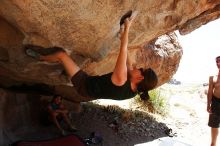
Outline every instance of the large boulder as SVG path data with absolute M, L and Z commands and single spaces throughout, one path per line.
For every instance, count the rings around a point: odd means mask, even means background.
M 118 36 L 120 19 L 128 10 L 138 11 L 137 17 L 131 28 L 129 36 L 129 55 L 137 66 L 146 68 L 151 67 L 156 71 L 159 78 L 159 82 L 158 86 L 170 80 L 177 70 L 182 54 L 182 49 L 177 40 L 176 35 L 171 32 L 179 30 L 181 34 L 186 34 L 206 23 L 219 17 L 220 1 L 196 0 L 171 0 L 163 1 L 159 0 L 151 1 L 117 1 L 113 0 L 103 1 L 98 1 L 86 0 L 82 1 L 68 0 L 64 1 L 58 0 L 0 0 L 0 58 L 0 86 L 5 87 L 14 85 L 42 83 L 53 86 L 66 85 L 71 85 L 60 64 L 49 64 L 45 62 L 40 62 L 25 55 L 23 45 L 28 44 L 38 45 L 44 47 L 58 46 L 65 49 L 83 70 L 92 75 L 101 75 L 112 71 L 114 67 L 117 56 L 120 41 Z
M 51 64 L 44 62 L 40 62 L 25 55 L 24 50 L 24 45 L 29 44 L 38 45 L 44 47 L 58 46 L 64 48 L 83 70 L 92 75 L 101 75 L 112 71 L 118 54 L 118 50 L 120 41 L 118 36 L 120 19 L 124 14 L 130 10 L 138 10 L 138 15 L 130 30 L 129 37 L 129 55 L 135 64 L 139 67 L 147 68 L 150 67 L 155 70 L 159 78 L 159 86 L 170 80 L 177 70 L 179 65 L 183 50 L 179 44 L 176 36 L 173 32 L 178 29 L 182 35 L 189 33 L 200 26 L 218 18 L 220 14 L 220 0 L 150 0 L 152 1 L 141 0 L 64 0 L 0 0 L 0 86 L 6 88 L 14 89 L 15 92 L 0 89 L 0 145 L 6 145 L 20 139 L 31 137 L 30 130 L 39 128 L 32 124 L 39 120 L 41 103 L 42 96 L 38 96 L 34 92 L 27 94 L 17 92 L 27 92 L 34 88 L 42 92 L 42 88 L 46 91 L 52 89 L 57 93 L 61 94 L 69 100 L 73 100 L 78 106 L 78 102 L 90 100 L 79 96 L 71 86 L 70 82 L 65 73 L 63 67 L 59 64 Z M 70 103 L 72 108 L 77 107 Z M 22 130 L 24 133 L 17 132 Z

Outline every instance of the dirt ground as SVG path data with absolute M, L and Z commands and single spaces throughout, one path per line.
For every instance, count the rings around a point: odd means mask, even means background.
M 157 115 L 147 114 L 139 112 L 135 112 L 134 115 L 125 120 L 124 117 L 126 111 L 117 112 L 113 110 L 111 110 L 111 106 L 108 108 L 104 108 L 99 107 L 93 108 L 87 108 L 83 111 L 81 115 L 73 116 L 76 124 L 79 129 L 84 129 L 79 132 L 79 134 L 85 137 L 89 133 L 93 131 L 99 132 L 103 137 L 103 146 L 133 146 L 137 144 L 144 143 L 147 145 L 151 141 L 165 137 L 167 137 L 166 130 L 171 128 L 173 132 L 177 135 L 173 137 L 174 139 L 188 144 L 194 146 L 205 146 L 209 145 L 210 141 L 210 129 L 207 125 L 208 119 L 208 114 L 206 111 L 206 98 L 205 91 L 208 87 L 201 84 L 179 85 L 171 85 L 167 84 L 160 89 L 169 94 L 168 98 L 169 108 L 169 116 L 163 117 Z M 108 101 L 99 101 L 99 104 L 103 105 L 116 105 L 125 109 L 127 109 L 131 102 L 130 100 L 122 102 Z M 116 130 L 109 125 L 116 119 L 118 125 L 118 129 Z
M 167 99 L 169 106 L 169 114 L 165 117 L 136 110 L 135 106 L 131 106 L 132 100 L 120 101 L 120 102 L 109 100 L 101 100 L 94 103 L 83 103 L 81 112 L 77 113 L 71 112 L 70 115 L 72 121 L 78 129 L 78 132 L 74 132 L 82 138 L 88 138 L 92 132 L 98 133 L 103 139 L 102 146 L 132 146 L 140 144 L 147 145 L 151 145 L 150 142 L 169 136 L 164 132 L 171 128 L 176 135 L 170 138 L 195 146 L 207 146 L 210 142 L 210 129 L 207 125 L 208 118 L 208 114 L 206 111 L 206 96 L 204 92 L 207 87 L 202 85 L 166 85 L 161 87 L 161 91 L 168 93 Z M 19 133 L 19 128 L 15 136 L 21 137 L 19 139 L 34 140 L 44 139 L 61 136 L 60 134 L 53 125 L 45 127 L 33 125 L 33 128 L 27 133 Z M 132 108 L 133 112 L 128 108 Z

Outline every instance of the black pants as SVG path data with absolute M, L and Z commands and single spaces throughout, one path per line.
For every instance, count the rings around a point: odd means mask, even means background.
M 220 99 L 214 96 L 212 98 L 211 108 L 211 112 L 212 112 L 209 116 L 209 120 L 208 125 L 213 128 L 219 128 L 220 126 Z

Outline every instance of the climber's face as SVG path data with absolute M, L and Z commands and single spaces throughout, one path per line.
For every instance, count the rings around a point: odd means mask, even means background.
M 220 69 L 220 57 L 216 58 L 216 64 L 219 69 Z
M 134 69 L 130 71 L 130 75 L 132 79 L 134 79 L 136 83 L 137 83 L 144 79 L 143 73 L 143 69 L 139 69 L 135 68 Z
M 57 98 L 56 97 L 54 101 L 56 104 L 60 104 L 61 102 L 61 97 L 59 96 Z

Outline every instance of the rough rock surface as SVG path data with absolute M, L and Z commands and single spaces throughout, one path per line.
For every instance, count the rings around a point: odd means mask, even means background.
M 63 73 L 63 68 L 58 64 L 49 64 L 31 59 L 24 54 L 22 44 L 30 44 L 39 45 L 45 47 L 58 46 L 64 48 L 86 72 L 93 75 L 102 74 L 112 71 L 113 69 L 119 46 L 119 40 L 118 35 L 120 18 L 129 10 L 138 10 L 138 15 L 130 31 L 129 44 L 129 52 L 135 63 L 142 67 L 151 67 L 158 72 L 160 85 L 168 81 L 176 71 L 182 54 L 181 48 L 173 34 L 169 40 L 170 35 L 165 35 L 165 42 L 156 39 L 160 36 L 179 29 L 182 34 L 186 34 L 204 24 L 219 17 L 219 8 L 220 0 L 215 0 L 211 1 L 207 0 L 172 0 L 162 1 L 158 0 L 154 1 L 119 1 L 111 0 L 107 1 L 91 0 L 81 1 L 67 0 L 65 1 L 57 0 L 0 0 L 0 46 L 1 86 L 13 85 L 19 83 L 44 83 L 52 85 L 63 84 L 69 83 L 69 81 Z M 164 45 L 158 44 L 149 50 L 147 48 L 152 40 L 160 41 Z
M 58 46 L 64 48 L 80 66 L 84 70 L 92 75 L 100 75 L 109 72 L 113 70 L 117 55 L 120 41 L 118 35 L 120 18 L 129 10 L 138 10 L 138 15 L 130 31 L 129 38 L 129 55 L 137 66 L 146 68 L 151 67 L 157 72 L 159 79 L 158 87 L 172 78 L 178 67 L 183 51 L 177 40 L 176 36 L 172 31 L 179 30 L 181 34 L 187 34 L 200 26 L 220 17 L 220 0 L 155 0 L 151 1 L 139 0 L 82 0 L 84 1 L 71 0 L 0 0 L 0 87 L 7 87 L 17 85 L 43 83 L 49 85 L 56 85 L 56 91 L 72 99 L 69 95 L 73 95 L 77 102 L 88 100 L 80 97 L 76 98 L 74 91 L 67 87 L 69 80 L 66 76 L 61 65 L 57 64 L 49 64 L 45 62 L 39 62 L 25 55 L 23 46 L 26 44 L 32 44 L 47 47 Z M 38 120 L 40 100 L 38 96 L 18 93 L 7 92 L 1 89 L 0 94 L 0 145 L 4 145 L 21 138 L 21 133 L 15 131 L 23 131 L 30 132 L 31 126 L 46 134 L 47 132 L 34 125 L 34 121 Z M 41 137 L 37 138 L 44 138 L 47 136 Z M 26 133 L 25 138 L 28 138 Z

